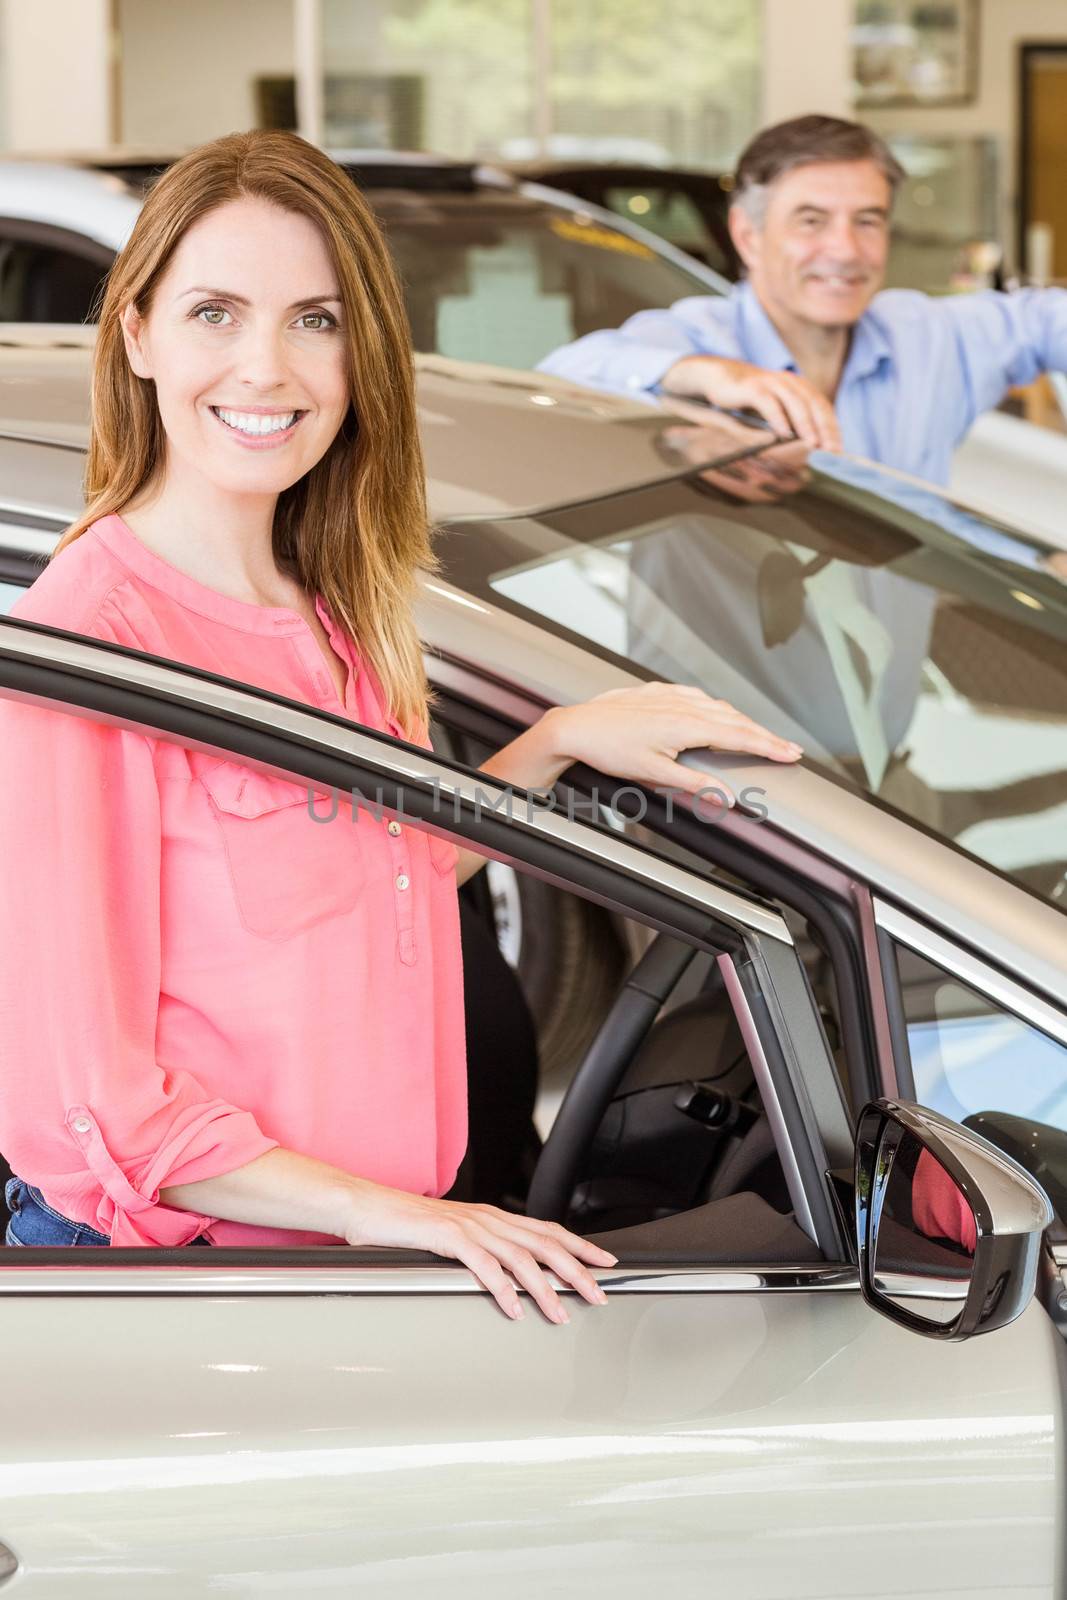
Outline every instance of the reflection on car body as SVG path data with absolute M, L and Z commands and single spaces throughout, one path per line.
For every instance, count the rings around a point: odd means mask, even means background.
M 969 516 L 919 521 L 910 487 L 865 467 L 866 483 L 881 482 L 882 498 L 856 491 L 854 464 L 821 457 L 801 474 L 790 458 L 785 490 L 765 472 L 754 495 L 750 473 L 758 455 L 698 473 L 692 480 L 544 518 L 540 555 L 509 565 L 501 538 L 499 566 L 465 559 L 461 573 L 527 611 L 546 617 L 662 678 L 697 683 L 784 735 L 802 740 L 815 760 L 1057 902 L 1065 893 L 1064 831 L 1049 824 L 1067 799 L 1067 586 L 1033 560 L 1021 571 L 1004 550 L 1041 558 L 1041 549 Z

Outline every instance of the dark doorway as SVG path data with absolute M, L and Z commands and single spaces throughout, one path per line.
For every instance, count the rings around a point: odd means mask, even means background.
M 1067 187 L 1062 179 L 1067 167 L 1067 43 L 1028 43 L 1020 49 L 1018 255 L 1019 268 L 1028 273 L 1038 266 L 1037 276 L 1067 281 Z M 1037 223 L 1050 231 L 1047 245 L 1028 251 L 1027 242 L 1030 228 Z

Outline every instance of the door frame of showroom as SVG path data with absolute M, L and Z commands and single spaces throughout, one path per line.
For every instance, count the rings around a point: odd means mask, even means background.
M 1035 78 L 1041 58 L 1059 57 L 1067 79 L 1067 43 L 1062 40 L 1025 42 L 1019 46 L 1018 104 L 1017 213 L 1017 260 L 1024 270 L 1029 271 L 1031 265 L 1027 248 L 1028 229 L 1034 219 L 1031 186 L 1036 174 L 1037 161 L 1034 148 Z M 1064 267 L 1060 274 L 1056 272 L 1055 260 L 1056 246 L 1054 239 L 1050 273 L 1052 279 L 1067 277 L 1067 208 L 1065 208 L 1065 224 L 1059 248 Z

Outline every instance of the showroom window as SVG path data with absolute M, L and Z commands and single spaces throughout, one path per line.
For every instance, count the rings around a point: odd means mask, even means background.
M 546 154 L 730 169 L 737 154 L 758 127 L 760 114 L 760 6 L 751 0 L 669 0 L 555 0 L 552 8 L 551 145 Z
M 760 7 L 758 0 L 723 0 L 713 8 L 698 0 L 501 0 L 383 0 L 356 8 L 345 0 L 321 0 L 324 144 L 333 148 L 429 149 L 457 157 L 526 160 L 544 156 L 729 166 L 759 123 Z

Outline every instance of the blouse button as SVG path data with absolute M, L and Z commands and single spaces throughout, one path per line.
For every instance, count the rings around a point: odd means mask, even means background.
M 91 1129 L 91 1123 L 89 1119 L 85 1117 L 77 1117 L 72 1121 L 72 1126 L 75 1131 L 82 1134 L 88 1133 Z
M 402 873 L 395 880 L 397 889 L 403 891 L 409 887 L 410 880 L 408 876 Z
M 402 830 L 401 824 L 394 820 L 390 820 L 387 825 L 387 830 L 389 834 L 395 837 L 401 834 Z

